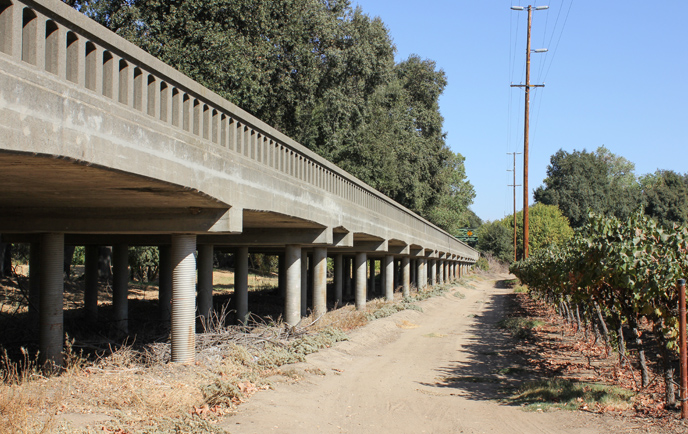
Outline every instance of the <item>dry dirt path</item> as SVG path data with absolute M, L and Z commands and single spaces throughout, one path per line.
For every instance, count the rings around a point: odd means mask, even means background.
M 509 360 L 494 355 L 509 345 L 508 338 L 494 326 L 502 317 L 502 307 L 510 290 L 496 288 L 493 279 L 472 281 L 470 288 L 462 288 L 421 303 L 424 312 L 404 311 L 390 317 L 377 320 L 350 334 L 350 340 L 310 356 L 297 369 L 312 373 L 296 384 L 277 384 L 274 390 L 259 393 L 240 408 L 238 414 L 224 420 L 222 426 L 233 434 L 283 433 L 287 434 L 336 433 L 601 433 L 622 431 L 619 420 L 587 413 L 559 411 L 547 413 L 525 412 L 518 407 L 501 404 L 494 399 L 500 383 L 451 381 L 459 376 L 491 376 Z M 456 297 L 455 292 L 463 294 L 464 298 Z

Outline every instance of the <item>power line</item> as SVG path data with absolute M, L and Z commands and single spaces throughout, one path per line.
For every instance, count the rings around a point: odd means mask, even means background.
M 551 59 L 544 76 L 542 81 L 545 81 L 550 69 L 554 59 L 566 25 L 573 4 L 573 0 L 570 0 L 569 6 L 560 32 L 554 49 L 552 53 Z

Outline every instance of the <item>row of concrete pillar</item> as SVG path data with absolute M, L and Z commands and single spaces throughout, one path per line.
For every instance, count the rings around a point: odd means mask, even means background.
M 160 246 L 159 288 L 160 319 L 170 322 L 172 362 L 190 362 L 194 360 L 196 314 L 207 318 L 213 310 L 213 245 L 204 244 L 196 246 L 196 235 L 176 234 L 171 236 L 171 245 Z M 42 360 L 57 365 L 62 364 L 63 326 L 63 266 L 64 234 L 52 233 L 42 235 L 40 243 L 31 244 L 30 265 L 30 312 L 39 317 L 39 347 Z M 304 247 L 300 245 L 286 245 L 279 261 L 279 284 L 284 300 L 284 318 L 287 325 L 294 326 L 307 314 L 308 274 L 311 273 L 312 309 L 315 317 L 327 312 L 327 265 L 328 251 L 326 247 Z M 393 300 L 394 288 L 401 288 L 404 298 L 410 295 L 412 285 L 422 290 L 427 286 L 452 281 L 462 276 L 467 270 L 468 264 L 434 258 L 385 255 L 380 258 L 380 271 L 381 291 L 389 302 Z M 375 288 L 375 258 L 369 258 L 366 252 L 358 252 L 351 256 L 335 252 L 332 256 L 334 268 L 334 289 L 332 299 L 336 305 L 353 294 L 356 309 L 365 309 L 369 288 Z M 113 277 L 113 324 L 120 333 L 128 334 L 128 244 L 113 245 L 112 255 Z M 85 287 L 84 308 L 87 319 L 96 320 L 98 315 L 98 262 L 99 250 L 98 246 L 85 246 Z M 238 247 L 235 251 L 235 269 L 234 298 L 237 321 L 245 322 L 248 315 L 248 247 Z

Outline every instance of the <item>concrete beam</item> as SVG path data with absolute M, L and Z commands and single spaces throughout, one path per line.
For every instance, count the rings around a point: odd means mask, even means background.
M 240 246 L 279 247 L 287 245 L 330 245 L 333 241 L 333 234 L 331 229 L 327 228 L 297 229 L 291 228 L 247 228 L 242 234 L 222 235 L 203 235 L 198 237 L 198 244 L 205 244 L 207 243 L 219 246 Z
M 221 229 L 228 230 L 234 228 L 229 222 L 229 213 L 227 209 L 201 208 L 75 208 L 66 207 L 44 208 L 3 207 L 3 211 L 0 215 L 0 227 L 3 232 L 25 232 L 29 233 L 50 232 L 93 234 L 140 233 L 153 234 L 177 232 L 194 233 L 204 233 Z
M 339 253 L 350 253 L 369 252 L 367 253 L 375 252 L 379 252 L 384 253 L 388 251 L 388 244 L 387 240 L 381 240 L 377 241 L 373 240 L 368 240 L 364 241 L 355 241 L 353 247 L 346 247 L 342 248 L 338 247 L 332 248 L 329 250 L 333 250 Z
M 330 247 L 354 247 L 354 234 L 350 232 L 339 232 L 335 230 L 333 233 L 333 239 Z

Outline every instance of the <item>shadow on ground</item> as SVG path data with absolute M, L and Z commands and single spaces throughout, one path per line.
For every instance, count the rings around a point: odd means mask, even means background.
M 525 315 L 517 300 L 517 294 L 500 292 L 491 294 L 481 315 L 475 316 L 474 321 L 466 332 L 470 337 L 460 351 L 461 357 L 437 369 L 437 382 L 421 384 L 437 388 L 452 389 L 458 394 L 474 400 L 489 400 L 502 399 L 514 393 L 525 382 L 538 378 L 542 375 L 531 370 L 532 361 L 540 361 L 541 357 L 537 353 L 534 345 L 529 345 L 529 338 L 514 338 L 508 330 L 501 327 L 500 321 L 508 317 L 516 317 Z M 499 280 L 493 288 L 505 288 L 507 283 Z

